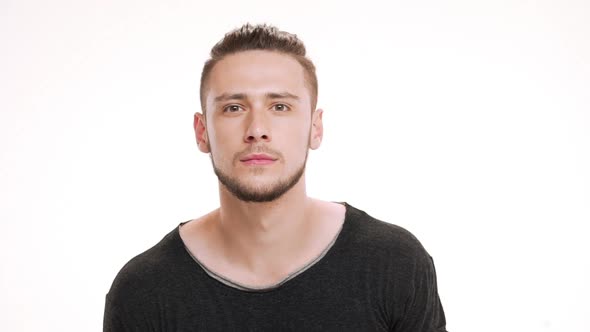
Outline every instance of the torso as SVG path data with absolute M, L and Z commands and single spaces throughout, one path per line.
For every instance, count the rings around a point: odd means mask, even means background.
M 376 219 L 362 211 L 347 204 L 345 221 L 335 243 L 325 255 L 304 272 L 275 287 L 259 290 L 241 289 L 219 282 L 198 265 L 190 255 L 177 227 L 169 233 L 156 245 L 130 260 L 117 275 L 107 295 L 104 322 L 106 331 L 133 330 L 138 331 L 359 331 L 445 331 L 444 315 L 436 289 L 436 275 L 431 258 L 416 238 L 405 229 Z M 214 258 L 212 249 L 203 253 Z M 261 284 L 275 282 L 265 278 Z M 196 233 L 206 241 L 205 234 Z M 190 222 L 182 224 L 193 227 Z M 212 267 L 216 261 L 209 261 Z

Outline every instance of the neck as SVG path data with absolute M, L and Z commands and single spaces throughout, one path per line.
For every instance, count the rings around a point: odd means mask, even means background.
M 243 264 L 247 269 L 258 270 L 271 266 L 279 266 L 302 246 L 309 237 L 311 229 L 311 215 L 314 208 L 314 200 L 307 196 L 304 175 L 299 182 L 281 197 L 271 202 L 256 203 L 240 201 L 220 183 L 220 208 L 217 214 L 219 235 L 224 239 L 225 251 L 239 264 Z

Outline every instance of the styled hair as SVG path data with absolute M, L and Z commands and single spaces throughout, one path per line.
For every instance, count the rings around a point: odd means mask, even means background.
M 207 87 L 207 82 L 211 71 L 217 62 L 221 60 L 226 56 L 240 52 L 252 50 L 266 50 L 279 52 L 291 56 L 299 62 L 303 68 L 306 82 L 310 91 L 312 111 L 315 109 L 317 103 L 318 85 L 315 67 L 311 60 L 306 57 L 306 50 L 302 41 L 294 34 L 279 30 L 273 26 L 265 24 L 253 25 L 248 23 L 226 34 L 222 40 L 215 44 L 210 53 L 210 59 L 205 62 L 201 75 L 200 88 L 200 97 L 201 107 L 204 114 L 206 110 L 206 102 L 205 98 Z

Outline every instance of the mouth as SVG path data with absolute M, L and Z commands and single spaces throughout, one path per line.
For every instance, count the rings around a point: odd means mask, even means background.
M 240 159 L 240 161 L 247 165 L 268 165 L 274 163 L 277 159 L 269 155 L 265 154 L 250 154 Z

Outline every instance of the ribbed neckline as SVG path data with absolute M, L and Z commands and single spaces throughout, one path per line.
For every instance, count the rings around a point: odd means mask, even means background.
M 279 282 L 273 285 L 264 287 L 253 287 L 241 284 L 219 274 L 206 267 L 206 265 L 199 261 L 190 251 L 180 236 L 180 227 L 191 220 L 180 223 L 175 231 L 175 235 L 186 253 L 187 253 L 191 260 L 197 263 L 200 268 L 210 277 L 221 284 L 240 291 L 249 292 L 255 292 L 259 293 L 268 292 L 277 289 L 318 264 L 323 260 L 342 239 L 348 227 L 348 222 L 352 208 L 347 202 L 335 202 L 345 206 L 345 213 L 344 220 L 341 227 L 329 244 L 326 247 L 318 256 L 297 270 L 288 275 L 288 276 Z

